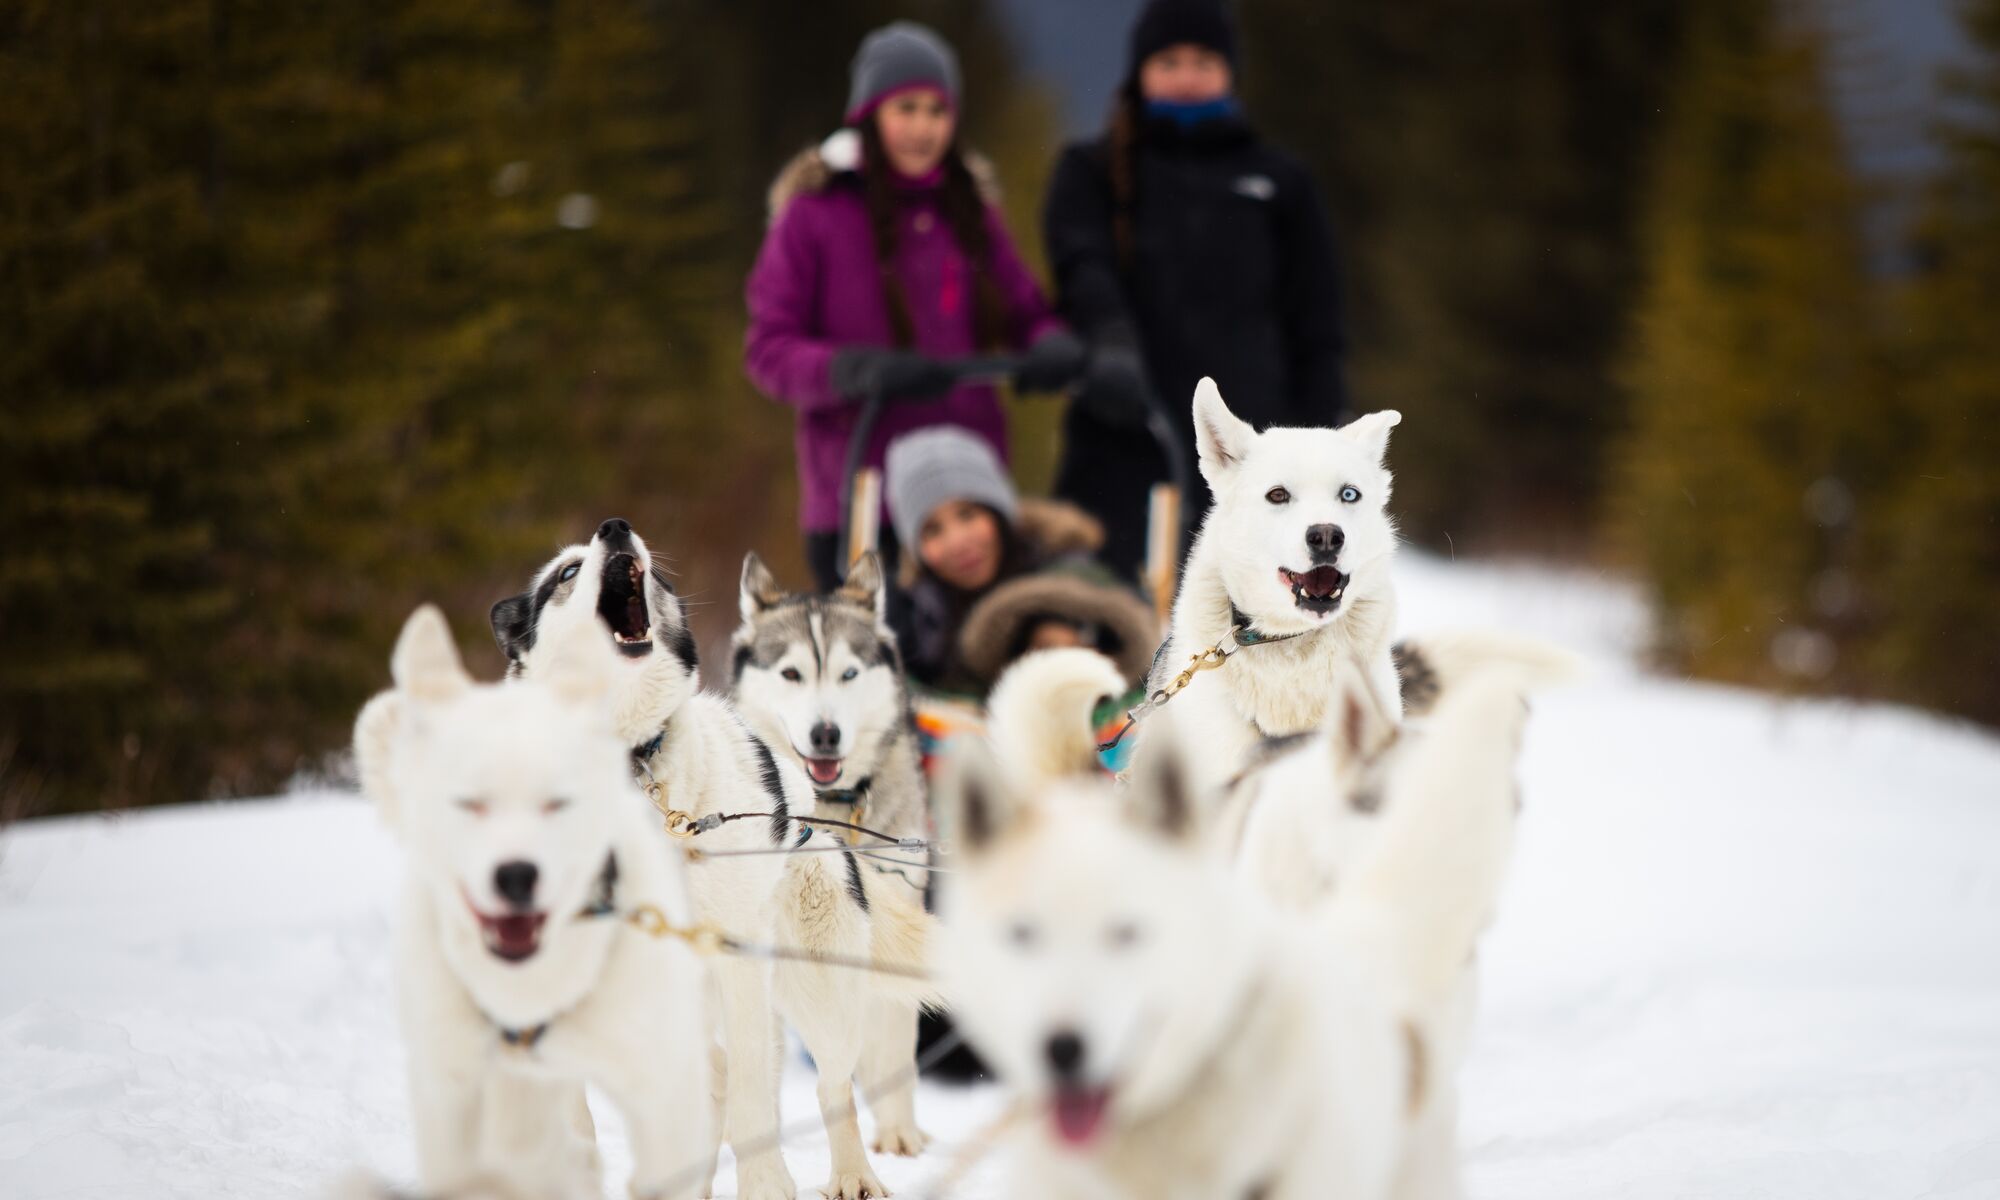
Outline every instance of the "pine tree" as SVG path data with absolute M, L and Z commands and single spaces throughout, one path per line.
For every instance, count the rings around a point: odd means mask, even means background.
M 1623 447 L 1614 523 L 1659 604 L 1658 650 L 1677 669 L 1752 680 L 1819 682 L 1846 674 L 1856 588 L 1855 511 L 1880 491 L 1870 441 L 1880 389 L 1877 333 L 1858 230 L 1857 196 L 1823 88 L 1821 43 L 1810 29 L 1763 6 L 1720 4 L 1701 9 L 1668 131 L 1659 147 L 1646 238 L 1649 282 L 1637 314 L 1627 373 L 1633 425 Z
M 1357 409 L 1399 408 L 1407 418 L 1398 431 L 1396 508 L 1408 535 L 1429 545 L 1550 548 L 1574 547 L 1590 527 L 1599 497 L 1604 450 L 1623 417 L 1612 369 L 1638 274 L 1632 231 L 1646 154 L 1683 39 L 1682 0 L 1528 0 L 1502 5 L 1466 0 L 1414 5 L 1383 0 L 1244 0 L 1245 86 L 1251 120 L 1278 144 L 1304 157 L 1326 187 L 1344 252 L 1350 308 L 1351 385 Z
M 1875 635 L 1872 662 L 1894 692 L 1992 723 L 2000 723 L 2000 407 L 2000 1 L 1978 0 L 1963 7 L 1964 26 L 1979 57 L 1946 80 L 1953 118 L 1939 130 L 1945 165 L 1931 186 L 1917 237 L 1923 268 L 1900 300 L 1903 330 L 1898 397 L 1904 410 L 1890 419 L 1892 444 L 1908 446 L 1895 474 L 1899 492 L 1873 525 L 1871 561 L 1879 563 L 1884 620 Z
M 113 3 L 15 7 L 0 21 L 0 77 L 13 101 L 1 119 L 0 189 L 9 218 L 0 231 L 7 281 L 0 313 L 10 332 L 0 362 L 8 418 L 0 422 L 0 534 L 8 543 L 0 591 L 0 794 L 7 810 L 128 802 L 143 790 L 200 780 L 203 699 L 212 693 L 214 644 L 237 600 L 215 564 L 254 512 L 230 470 L 241 462 L 243 398 L 259 386 L 259 368 L 219 328 L 230 253 L 217 215 L 222 199 L 213 113 L 222 55 L 205 2 L 176 0 L 137 11 Z

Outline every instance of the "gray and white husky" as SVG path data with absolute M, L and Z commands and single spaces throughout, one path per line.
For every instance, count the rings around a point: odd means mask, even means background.
M 744 560 L 740 591 L 741 622 L 732 639 L 732 699 L 757 736 L 807 771 L 816 793 L 815 816 L 856 824 L 896 838 L 927 838 L 930 832 L 927 795 L 911 705 L 893 632 L 886 626 L 884 581 L 878 560 L 870 553 L 855 565 L 842 587 L 825 595 L 785 592 L 754 551 Z M 876 1151 L 905 1155 L 919 1154 L 928 1140 L 915 1121 L 913 1060 L 918 1010 L 905 988 L 881 989 L 876 977 L 857 974 L 832 982 L 870 997 L 859 1080 L 875 1097 Z M 889 934 L 929 920 L 924 913 L 925 873 L 918 853 L 896 852 L 866 858 L 867 896 L 878 911 L 896 909 L 901 917 L 877 926 Z M 859 847 L 882 843 L 867 834 L 851 833 L 847 839 Z
M 1218 669 L 1196 676 L 1184 692 L 1141 724 L 1136 758 L 1158 742 L 1202 748 L 1189 762 L 1198 790 L 1211 795 L 1240 769 L 1249 751 L 1265 738 L 1316 731 L 1328 718 L 1335 664 L 1351 659 L 1367 673 L 1374 688 L 1400 716 L 1398 677 L 1390 653 L 1397 606 L 1390 568 L 1398 537 L 1386 506 L 1393 480 L 1384 462 L 1390 430 L 1401 421 L 1397 411 L 1371 412 L 1340 428 L 1274 428 L 1260 432 L 1231 413 L 1212 379 L 1203 379 L 1192 399 L 1200 468 L 1215 497 L 1185 565 L 1167 642 L 1157 660 L 1148 691 L 1160 689 L 1197 655 L 1221 642 L 1239 625 L 1250 640 Z
M 702 692 L 695 648 L 681 603 L 645 544 L 625 520 L 604 521 L 587 544 L 565 547 L 537 573 L 526 592 L 498 602 L 492 610 L 493 632 L 515 675 L 533 679 L 546 669 L 545 648 L 578 623 L 602 622 L 621 653 L 611 701 L 618 728 L 656 805 L 692 819 L 754 814 L 714 826 L 687 844 L 700 853 L 687 871 L 697 917 L 741 940 L 851 959 L 869 957 L 911 969 L 922 962 L 925 925 L 904 923 L 898 907 L 875 908 L 855 855 L 844 853 L 771 854 L 826 839 L 791 818 L 809 813 L 816 799 L 804 771 L 755 735 L 726 698 Z M 738 1157 L 738 1195 L 768 1200 L 794 1197 L 795 1186 L 771 1136 L 778 1127 L 779 1036 L 774 1010 L 796 1028 L 819 1068 L 819 1102 L 826 1115 L 833 1169 L 825 1193 L 846 1200 L 887 1193 L 874 1174 L 856 1126 L 852 1085 L 861 1058 L 862 1007 L 823 1001 L 823 993 L 851 993 L 851 968 L 791 963 L 772 969 L 759 961 L 725 956 L 712 959 L 723 1060 L 721 1128 Z
M 744 559 L 740 592 L 741 622 L 732 639 L 732 696 L 746 720 L 768 743 L 788 750 L 812 780 L 823 816 L 860 823 L 900 838 L 928 835 L 927 798 L 911 703 L 894 635 L 887 625 L 884 581 L 879 562 L 872 553 L 861 558 L 839 590 L 823 595 L 785 592 L 754 551 Z

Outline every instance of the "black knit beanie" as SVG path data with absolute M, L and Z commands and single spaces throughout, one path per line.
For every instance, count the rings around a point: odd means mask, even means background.
M 1128 79 L 1135 79 L 1145 58 L 1171 46 L 1186 43 L 1202 46 L 1224 56 L 1233 71 L 1238 69 L 1238 51 L 1235 25 L 1223 0 L 1150 0 L 1134 25 L 1131 36 Z

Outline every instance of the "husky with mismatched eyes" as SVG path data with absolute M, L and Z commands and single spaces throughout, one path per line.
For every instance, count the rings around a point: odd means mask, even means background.
M 466 673 L 442 614 L 427 606 L 409 618 L 392 656 L 393 688 L 371 700 L 357 720 L 355 743 L 363 785 L 403 844 L 408 863 L 394 960 L 423 1192 L 452 1195 L 500 1178 L 523 1200 L 562 1200 L 601 1193 L 595 1140 L 581 1085 L 594 1082 L 621 1108 L 631 1134 L 633 1197 L 683 1198 L 699 1195 L 704 1157 L 713 1155 L 708 1055 L 700 1045 L 660 1031 L 702 1027 L 706 973 L 685 945 L 648 938 L 625 923 L 626 914 L 643 908 L 684 927 L 692 917 L 681 863 L 658 836 L 613 719 L 612 693 L 617 661 L 609 639 L 596 629 L 547 643 L 545 668 L 535 681 L 479 685 Z
M 498 602 L 491 613 L 494 635 L 514 674 L 533 680 L 543 669 L 543 644 L 578 626 L 608 630 L 621 656 L 612 695 L 616 724 L 641 783 L 673 828 L 657 834 L 690 853 L 689 886 L 697 918 L 738 939 L 824 957 L 874 961 L 905 972 L 921 970 L 927 923 L 905 922 L 902 906 L 876 905 L 862 854 L 846 849 L 835 834 L 796 820 L 813 814 L 817 797 L 803 769 L 756 734 L 726 697 L 701 692 L 698 658 L 683 608 L 663 567 L 626 520 L 605 520 L 587 544 L 564 548 L 537 573 L 527 592 Z M 738 1196 L 760 1200 L 795 1196 L 795 1187 L 772 1136 L 779 1125 L 780 1014 L 797 1030 L 818 1069 L 818 1093 L 829 1136 L 833 1175 L 822 1190 L 840 1200 L 889 1195 L 873 1171 L 856 1122 L 853 1082 L 861 1068 L 860 1015 L 813 1001 L 827 994 L 858 995 L 854 967 L 789 962 L 773 967 L 753 959 L 722 955 L 710 959 L 720 1020 L 722 1133 L 737 1153 Z M 930 987 L 903 976 L 869 973 L 881 992 L 903 989 L 912 1008 L 930 995 Z
M 732 699 L 757 736 L 806 771 L 815 792 L 814 814 L 901 839 L 927 839 L 932 831 L 913 711 L 894 636 L 887 625 L 884 581 L 878 558 L 867 553 L 854 565 L 841 587 L 825 595 L 786 592 L 754 551 L 744 560 L 740 589 L 741 623 L 732 637 Z M 811 1007 L 819 1019 L 864 1039 L 858 1076 L 875 1118 L 874 1150 L 899 1155 L 918 1155 L 929 1140 L 916 1123 L 914 1062 L 919 1008 L 905 987 L 884 987 L 882 978 L 852 972 L 823 980 L 832 992 L 783 998 L 787 1013 Z M 920 960 L 922 943 L 893 944 L 927 931 L 932 921 L 925 909 L 928 855 L 921 851 L 896 851 L 870 834 L 850 831 L 846 840 L 870 854 L 856 857 L 856 891 L 870 906 L 877 959 Z
M 1367 414 L 1338 429 L 1279 427 L 1259 432 L 1230 412 L 1213 380 L 1203 379 L 1192 400 L 1200 468 L 1215 498 L 1186 561 L 1168 635 L 1147 685 L 1150 693 L 1165 687 L 1195 656 L 1221 644 L 1229 655 L 1221 667 L 1195 677 L 1184 691 L 1141 723 L 1133 754 L 1143 758 L 1149 744 L 1200 742 L 1206 752 L 1193 764 L 1199 788 L 1212 793 L 1237 772 L 1250 748 L 1264 738 L 1314 731 L 1324 722 L 1332 697 L 1328 682 L 1335 664 L 1346 658 L 1362 663 L 1384 695 L 1397 704 L 1397 673 L 1390 654 L 1396 607 L 1390 568 L 1398 537 L 1387 507 L 1393 480 L 1384 462 L 1390 431 L 1401 419 L 1395 410 Z
M 1332 895 L 1295 911 L 1275 905 L 1208 844 L 1215 837 L 1187 760 L 1197 747 L 1159 746 L 1135 763 L 1123 788 L 1098 773 L 1086 736 L 1070 776 L 1038 780 L 969 740 L 944 773 L 937 804 L 957 870 L 945 879 L 937 965 L 962 1027 L 1017 1097 L 1020 1115 L 1006 1141 L 1018 1194 L 1065 1198 L 1378 1200 L 1449 1195 L 1454 1149 L 1426 1133 L 1434 1106 L 1434 1047 L 1467 958 L 1490 917 L 1512 843 L 1512 786 L 1464 788 L 1453 763 L 1512 755 L 1512 734 L 1468 684 L 1469 721 L 1434 719 L 1421 752 L 1393 774 L 1377 826 Z M 1116 687 L 1117 669 L 1084 651 L 1056 650 L 1028 657 L 1047 687 L 996 690 L 988 728 L 1045 726 L 1059 686 L 1073 698 Z M 1068 718 L 1087 731 L 1089 710 L 1079 700 Z

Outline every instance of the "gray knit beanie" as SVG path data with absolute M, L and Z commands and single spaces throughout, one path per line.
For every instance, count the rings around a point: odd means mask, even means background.
M 941 90 L 952 107 L 959 107 L 961 81 L 956 52 L 934 31 L 918 22 L 897 21 L 872 32 L 864 39 L 853 60 L 846 118 L 849 125 L 857 122 L 893 91 L 924 84 Z
M 915 554 L 925 520 L 938 505 L 955 500 L 969 500 L 995 509 L 1010 526 L 1016 518 L 1018 503 L 1010 478 L 992 448 L 978 436 L 956 426 L 937 426 L 908 433 L 888 445 L 885 463 L 886 489 L 891 519 L 898 538 L 907 553 Z

